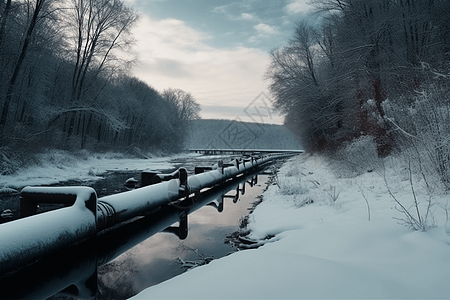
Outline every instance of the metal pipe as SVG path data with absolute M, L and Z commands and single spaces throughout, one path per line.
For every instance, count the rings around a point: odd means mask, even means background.
M 304 153 L 304 150 L 295 150 L 275 149 L 188 149 L 187 151 L 196 153 L 215 154 L 225 154 L 229 153 L 233 154 L 242 153 L 240 154 L 251 153 L 262 153 L 266 154 L 275 153 L 280 153 L 297 154 Z
M 97 199 L 95 190 L 88 187 L 27 187 L 22 191 L 28 196 L 35 195 L 38 197 L 45 197 L 45 195 L 61 195 L 61 197 L 71 197 L 75 199 L 72 206 L 59 209 L 2 224 L 0 227 L 0 275 L 29 264 L 46 255 L 73 245 L 96 234 L 97 230 L 96 225 L 96 212 L 95 208 Z
M 103 197 L 98 200 L 98 232 L 114 225 L 131 219 L 135 217 L 144 215 L 145 213 L 175 200 L 179 199 L 180 179 L 173 179 L 166 182 L 163 182 L 126 192 Z
M 189 193 L 193 193 L 197 192 L 206 187 L 211 187 L 227 180 L 235 177 L 240 174 L 246 173 L 263 164 L 271 161 L 274 157 L 265 156 L 267 157 L 256 158 L 249 161 L 240 163 L 238 160 L 233 161 L 233 166 L 231 166 L 202 173 L 194 175 L 188 177 L 187 184 Z
M 118 194 L 103 197 L 98 200 L 97 219 L 98 217 L 98 231 L 102 230 L 146 213 L 156 208 L 206 188 L 212 187 L 238 175 L 249 171 L 271 160 L 271 157 L 259 158 L 245 164 L 245 165 L 236 160 L 233 162 L 232 166 L 219 168 L 214 170 L 194 175 L 187 177 L 187 183 L 182 179 L 173 179 L 134 190 Z M 177 171 L 182 174 L 186 174 L 185 168 L 181 168 Z M 173 172 L 170 177 L 175 177 L 177 172 Z M 183 176 L 178 177 L 183 178 Z
M 0 279 L 3 285 L 0 294 L 0 299 L 46 299 L 71 286 L 70 291 L 74 290 L 77 299 L 93 299 L 92 290 L 88 289 L 92 278 L 96 284 L 96 268 L 101 266 L 111 261 L 138 244 L 159 232 L 163 232 L 168 227 L 178 222 L 180 209 L 172 206 L 165 206 L 158 212 L 128 223 L 114 230 L 104 231 L 98 235 L 95 241 L 91 240 L 80 244 L 63 252 L 41 260 L 37 263 Z M 183 210 L 190 214 L 232 190 L 236 190 L 238 186 L 246 181 L 249 177 L 242 177 L 197 195 L 193 204 L 189 203 Z M 21 288 L 26 284 L 26 289 Z
M 28 217 L 0 225 L 0 276 L 15 269 L 32 262 L 41 257 L 73 245 L 84 239 L 95 235 L 99 232 L 138 216 L 142 216 L 155 209 L 179 199 L 201 191 L 205 188 L 210 188 L 250 171 L 273 160 L 276 156 L 268 156 L 264 157 L 253 157 L 249 160 L 241 162 L 236 159 L 230 164 L 219 164 L 217 169 L 187 177 L 187 171 L 183 168 L 178 169 L 178 174 L 172 173 L 170 177 L 178 177 L 170 180 L 134 190 L 97 199 L 94 189 L 86 187 L 27 187 L 23 189 L 21 203 L 26 206 L 23 215 L 33 215 Z M 57 202 L 72 206 L 36 215 L 37 202 Z

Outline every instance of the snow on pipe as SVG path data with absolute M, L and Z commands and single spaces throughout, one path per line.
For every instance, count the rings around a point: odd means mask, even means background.
M 168 181 L 144 187 L 134 190 L 113 195 L 103 197 L 98 200 L 97 210 L 98 222 L 98 231 L 102 230 L 133 218 L 142 215 L 151 210 L 176 200 L 180 198 L 180 179 L 172 179 Z
M 140 243 L 149 237 L 159 232 L 162 232 L 177 222 L 180 222 L 180 213 L 184 211 L 189 215 L 208 204 L 220 198 L 231 190 L 236 190 L 240 184 L 246 184 L 245 179 L 247 177 L 242 177 L 219 186 L 208 190 L 197 195 L 194 203 L 186 207 L 175 206 L 167 206 L 161 209 L 156 217 L 146 222 L 147 225 L 140 226 L 140 228 L 131 232 L 126 228 L 126 237 L 122 235 L 122 239 L 126 239 L 128 242 L 123 242 L 108 255 L 100 255 L 98 256 L 106 261 L 99 262 L 99 266 L 103 265 L 117 257 L 136 245 Z M 121 236 L 119 231 L 114 231 L 114 236 Z M 171 231 L 180 237 L 176 232 Z
M 134 222 L 128 223 L 117 230 L 104 232 L 97 236 L 97 243 L 100 247 L 88 243 L 82 247 L 65 251 L 59 255 L 53 256 L 7 278 L 2 278 L 3 288 L 1 294 L 5 299 L 45 299 L 58 293 L 83 299 L 92 299 L 96 288 L 89 284 L 97 281 L 96 266 L 103 266 L 138 244 L 159 232 L 170 232 L 177 234 L 177 227 L 170 226 L 180 221 L 180 212 L 184 211 L 190 214 L 221 197 L 232 190 L 241 191 L 240 185 L 245 186 L 248 177 L 244 176 L 197 195 L 195 202 L 192 205 L 190 199 L 187 206 L 165 206 L 152 217 L 142 218 Z M 27 282 L 27 289 L 17 289 L 15 283 L 19 281 Z M 174 230 L 168 231 L 167 227 Z M 67 291 L 61 293 L 62 289 Z
M 188 177 L 187 182 L 188 192 L 193 193 L 197 192 L 204 188 L 213 186 L 217 184 L 221 183 L 228 179 L 233 178 L 238 175 L 250 171 L 256 167 L 268 162 L 274 158 L 267 156 L 265 157 L 252 158 L 248 160 L 244 160 L 240 162 L 238 159 L 234 160 L 231 166 L 225 167 L 223 165 L 214 170 L 190 176 Z
M 187 171 L 183 168 L 178 170 L 178 178 L 130 191 L 97 199 L 94 189 L 87 187 L 25 187 L 21 193 L 21 203 L 24 207 L 23 216 L 30 216 L 0 225 L 0 275 L 16 269 L 52 252 L 71 246 L 89 237 L 94 236 L 100 231 L 138 216 L 142 216 L 147 212 L 206 188 L 215 186 L 272 160 L 276 156 L 267 156 L 265 157 L 253 157 L 242 161 L 234 160 L 232 164 L 225 165 L 219 163 L 217 169 L 187 177 Z M 37 204 L 42 202 L 53 203 L 64 203 L 68 207 L 36 215 Z
M 6 273 L 31 263 L 48 254 L 71 246 L 96 234 L 97 230 L 96 221 L 96 203 L 97 197 L 94 189 L 87 187 L 25 187 L 22 192 L 21 197 L 48 198 L 60 197 L 74 203 L 71 206 L 52 211 L 5 223 L 0 226 L 0 276 Z
M 244 173 L 258 166 L 271 160 L 271 157 L 253 158 L 245 162 L 241 162 L 234 160 L 232 164 L 228 165 L 219 164 L 218 169 L 194 175 L 187 177 L 187 172 L 183 167 L 171 174 L 171 177 L 178 176 L 177 178 L 147 186 L 131 191 L 103 197 L 98 200 L 97 211 L 98 227 L 98 231 L 108 228 L 120 223 L 142 215 L 151 210 L 206 188 L 222 183 L 228 179 L 233 178 L 237 175 Z

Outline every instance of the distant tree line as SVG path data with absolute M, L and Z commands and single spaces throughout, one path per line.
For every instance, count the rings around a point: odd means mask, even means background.
M 135 59 L 130 53 L 133 40 L 130 30 L 138 20 L 137 13 L 118 0 L 0 0 L 0 153 L 5 159 L 22 151 L 35 151 L 43 147 L 65 149 L 126 150 L 136 146 L 144 151 L 174 151 L 181 149 L 188 121 L 198 118 L 199 106 L 191 94 L 177 89 L 170 89 L 160 93 L 142 81 L 129 76 L 127 72 Z
M 310 3 L 316 7 L 318 17 L 323 18 L 319 26 L 302 21 L 296 25 L 294 33 L 286 45 L 271 52 L 271 63 L 266 74 L 270 82 L 270 88 L 276 108 L 285 113 L 285 123 L 300 137 L 303 148 L 312 151 L 334 151 L 349 142 L 362 136 L 373 136 L 379 156 L 387 155 L 407 139 L 411 141 L 429 141 L 428 136 L 436 142 L 426 151 L 438 161 L 449 161 L 450 80 L 450 0 L 314 0 Z M 441 173 L 449 172 L 450 165 L 439 167 Z
M 291 133 L 289 129 L 282 125 L 265 124 L 246 122 L 235 120 L 201 119 L 193 121 L 188 132 L 188 137 L 185 144 L 187 149 L 277 149 L 298 150 L 302 149 L 296 137 Z

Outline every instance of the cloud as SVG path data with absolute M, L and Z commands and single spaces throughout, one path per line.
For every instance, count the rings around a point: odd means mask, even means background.
M 222 13 L 226 14 L 230 12 L 231 11 L 235 11 L 248 9 L 251 7 L 248 3 L 244 3 L 247 1 L 235 1 L 237 2 L 232 2 L 225 5 L 218 6 L 214 8 L 213 9 L 212 11 L 216 13 Z
M 175 49 L 187 47 L 196 47 L 205 40 L 212 38 L 203 32 L 196 31 L 195 29 L 189 27 L 183 21 L 175 19 L 166 19 L 156 22 L 146 17 L 141 24 L 144 23 L 144 26 L 156 26 L 153 28 L 148 28 L 144 29 L 149 36 L 146 38 L 153 39 L 155 42 L 162 43 L 171 45 Z M 144 38 L 143 36 L 138 38 Z
M 266 82 L 262 79 L 269 62 L 269 54 L 256 48 L 240 47 L 229 49 L 223 49 L 212 47 L 206 43 L 211 37 L 203 32 L 193 29 L 184 22 L 179 20 L 173 19 L 156 20 L 144 15 L 135 29 L 134 34 L 137 40 L 136 51 L 139 57 L 139 61 L 133 69 L 134 75 L 160 91 L 169 87 L 182 89 L 192 94 L 201 106 L 212 108 L 217 106 L 217 111 L 207 110 L 204 117 L 227 118 L 231 115 L 236 113 L 236 107 L 242 107 L 240 118 L 245 119 L 244 109 L 257 96 L 263 91 L 267 92 Z M 257 30 L 264 34 L 274 34 L 275 28 L 265 24 L 258 24 Z M 234 107 L 233 111 L 226 111 L 227 106 Z
M 213 13 L 219 13 L 226 14 L 227 12 L 227 7 L 229 6 L 225 5 L 221 5 L 223 6 L 214 7 L 212 10 Z
M 261 40 L 269 38 L 274 35 L 279 33 L 278 32 L 278 28 L 274 26 L 271 26 L 267 24 L 263 23 L 260 23 L 254 26 L 255 31 L 256 29 L 256 34 L 252 36 L 247 40 L 250 42 L 256 44 L 260 42 L 261 42 Z
M 308 0 L 290 0 L 288 4 L 284 7 L 284 10 L 289 14 L 297 14 L 301 13 L 304 14 L 308 12 L 312 9 L 312 6 L 311 6 L 307 4 Z
M 271 35 L 277 33 L 277 31 L 275 27 L 262 23 L 260 23 L 254 26 L 254 27 L 260 34 L 264 34 Z
M 243 12 L 239 13 L 240 11 L 244 11 L 250 9 L 250 5 L 246 3 L 240 2 L 233 2 L 228 4 L 220 6 L 214 7 L 212 10 L 213 13 L 223 14 L 229 20 L 235 21 L 239 21 L 246 20 L 246 21 L 257 20 L 257 18 L 254 14 L 246 12 Z
M 241 13 L 241 19 L 246 20 L 254 20 L 255 18 L 255 16 L 249 13 Z
M 133 5 L 137 2 L 135 1 L 140 1 L 138 0 L 122 0 L 125 4 L 129 5 Z M 167 0 L 165 0 L 145 0 L 148 2 L 163 2 Z

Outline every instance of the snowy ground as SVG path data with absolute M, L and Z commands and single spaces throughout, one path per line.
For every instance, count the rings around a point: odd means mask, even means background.
M 313 299 L 382 298 L 450 299 L 450 237 L 446 232 L 446 211 L 449 197 L 438 189 L 434 190 L 432 214 L 429 219 L 434 227 L 424 232 L 414 231 L 398 223 L 403 217 L 387 190 L 386 183 L 394 196 L 409 208 L 413 199 L 409 177 L 397 160 L 388 160 L 383 171 L 377 170 L 350 178 L 341 178 L 332 172 L 325 160 L 316 156 L 299 155 L 283 166 L 278 177 L 278 185 L 271 185 L 264 195 L 264 200 L 250 216 L 251 239 L 267 241 L 265 245 L 257 249 L 241 251 L 202 266 L 143 291 L 131 299 Z M 422 187 L 423 182 L 419 181 L 414 186 L 423 214 L 429 194 Z M 370 207 L 370 222 L 368 208 L 367 201 Z M 385 174 L 385 181 L 380 174 Z
M 135 159 L 124 158 L 123 155 L 111 153 L 91 156 L 90 155 L 83 159 L 78 156 L 71 155 L 65 152 L 52 151 L 43 155 L 40 158 L 40 164 L 21 170 L 17 174 L 7 175 L 0 175 L 0 192 L 9 188 L 19 188 L 30 185 L 47 185 L 70 180 L 85 181 L 89 181 L 99 179 L 101 175 L 108 171 L 133 171 L 131 170 L 141 171 L 146 169 L 159 170 L 172 168 L 173 166 L 169 161 L 175 158 L 184 157 L 198 156 L 198 154 L 183 154 L 179 156 L 162 157 L 158 157 L 147 159 Z

